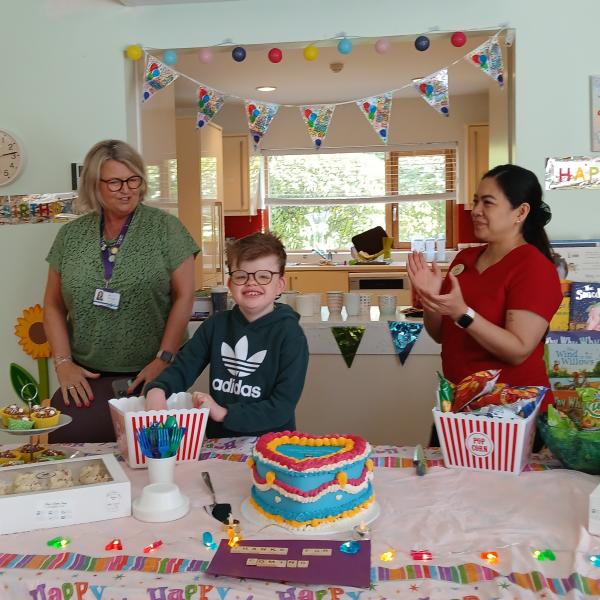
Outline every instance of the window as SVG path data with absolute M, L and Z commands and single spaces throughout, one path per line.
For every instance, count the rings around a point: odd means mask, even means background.
M 145 201 L 150 205 L 159 207 L 177 216 L 177 159 L 168 159 L 159 165 L 146 165 L 147 188 Z
M 328 249 L 348 249 L 353 236 L 378 225 L 382 226 L 396 241 L 395 247 L 400 247 L 413 236 L 426 237 L 448 233 L 448 216 L 453 213 L 445 207 L 455 199 L 454 182 L 455 148 L 445 148 L 440 150 L 336 151 L 322 150 L 318 153 L 267 154 L 265 161 L 267 189 L 266 202 L 270 209 L 271 229 L 282 238 L 288 249 L 305 250 L 313 248 Z

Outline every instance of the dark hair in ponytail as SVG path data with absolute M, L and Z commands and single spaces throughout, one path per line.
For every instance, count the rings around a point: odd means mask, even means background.
M 519 166 L 511 164 L 497 166 L 487 172 L 482 178 L 494 178 L 514 209 L 525 203 L 529 204 L 530 210 L 522 226 L 522 232 L 525 240 L 540 250 L 549 260 L 553 261 L 553 252 L 550 245 L 549 240 L 544 228 L 551 218 L 551 211 L 549 207 L 542 199 L 542 188 L 535 174 L 531 171 Z

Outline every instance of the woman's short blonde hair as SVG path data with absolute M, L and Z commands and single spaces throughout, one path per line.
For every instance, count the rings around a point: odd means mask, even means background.
M 144 162 L 139 153 L 131 146 L 125 142 L 118 140 L 104 140 L 96 144 L 90 149 L 85 158 L 80 182 L 78 204 L 83 213 L 91 211 L 99 213 L 103 206 L 103 201 L 99 186 L 102 166 L 107 160 L 115 160 L 127 166 L 130 170 L 144 179 L 139 189 L 140 193 L 140 202 L 144 200 L 147 186 Z

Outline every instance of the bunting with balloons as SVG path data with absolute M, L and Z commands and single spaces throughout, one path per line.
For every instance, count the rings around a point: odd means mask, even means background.
M 279 105 L 249 100 L 245 102 L 250 134 L 253 140 L 255 149 L 257 148 L 263 135 L 266 133 L 273 119 L 277 113 Z
M 222 107 L 224 103 L 224 96 L 219 93 L 215 90 L 206 86 L 199 86 L 197 91 L 198 101 L 197 124 L 197 128 L 202 128 L 213 118 Z
M 414 83 L 415 88 L 418 90 L 421 96 L 428 104 L 442 115 L 449 116 L 448 76 L 448 70 L 445 68 L 419 80 Z
M 388 141 L 389 122 L 392 102 L 392 93 L 388 92 L 381 95 L 363 99 L 356 102 L 358 107 L 365 116 L 373 128 L 375 132 L 386 145 Z
M 470 53 L 464 58 L 498 83 L 501 88 L 504 84 L 504 69 L 502 51 L 497 36 L 493 36 Z
M 320 105 L 304 106 L 300 107 L 300 111 L 305 124 L 312 141 L 316 149 L 320 148 L 327 134 L 328 130 L 335 107 L 332 103 L 327 105 Z
M 180 74 L 171 69 L 166 65 L 148 54 L 143 87 L 142 102 L 146 102 L 158 91 L 162 90 L 175 81 Z

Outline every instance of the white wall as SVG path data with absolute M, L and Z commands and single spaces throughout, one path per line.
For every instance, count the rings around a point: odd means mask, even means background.
M 516 30 L 515 94 L 516 161 L 543 176 L 545 157 L 590 154 L 589 74 L 598 73 L 597 48 L 597 0 L 573 0 L 568 5 L 544 0 L 508 0 L 484 5 L 478 0 L 430 0 L 420 3 L 383 0 L 370 4 L 357 0 L 247 0 L 237 2 L 186 4 L 163 7 L 128 8 L 113 0 L 25 0 L 3 4 L 0 55 L 6 58 L 0 97 L 0 126 L 13 130 L 23 141 L 27 155 L 26 169 L 16 182 L 1 191 L 7 193 L 59 192 L 70 188 L 69 164 L 80 161 L 93 143 L 106 137 L 131 138 L 131 130 L 133 70 L 124 58 L 123 49 L 132 42 L 156 48 L 209 46 L 230 38 L 240 44 L 309 41 L 330 38 L 342 31 L 354 36 L 415 35 L 435 27 L 445 31 L 493 28 L 506 24 Z M 0 228 L 1 269 L 0 280 L 15 300 L 0 309 L 0 331 L 5 332 L 0 357 L 0 395 L 6 399 L 9 393 L 2 365 L 11 360 L 22 361 L 23 354 L 15 343 L 11 349 L 11 325 L 16 317 L 15 308 L 40 302 L 45 272 L 39 226 L 25 226 L 18 231 Z M 598 191 L 562 191 L 545 194 L 555 216 L 548 230 L 553 238 L 582 238 L 599 236 Z M 17 273 L 9 263 L 25 256 L 27 268 Z

